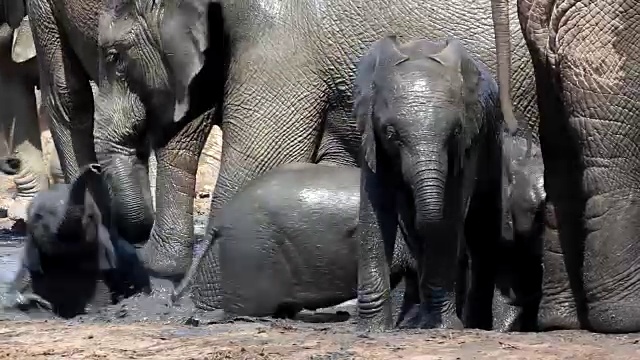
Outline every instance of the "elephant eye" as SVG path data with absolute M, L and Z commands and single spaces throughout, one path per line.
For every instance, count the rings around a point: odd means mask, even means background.
M 393 125 L 387 124 L 389 125 L 385 125 L 384 130 L 386 139 L 393 142 L 397 145 L 400 145 L 400 138 L 397 131 Z

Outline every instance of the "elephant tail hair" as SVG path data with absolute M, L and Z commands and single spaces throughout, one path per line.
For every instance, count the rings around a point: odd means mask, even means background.
M 217 236 L 218 230 L 212 226 L 209 231 L 203 239 L 204 243 L 200 252 L 196 254 L 186 274 L 178 285 L 174 290 L 171 296 L 171 304 L 173 305 L 179 301 L 190 286 L 193 280 L 202 260 L 205 256 L 211 250 Z

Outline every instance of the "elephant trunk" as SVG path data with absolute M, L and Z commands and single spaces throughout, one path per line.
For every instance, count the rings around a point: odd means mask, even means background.
M 517 127 L 517 121 L 513 112 L 513 107 L 510 95 L 511 53 L 511 45 L 509 15 L 509 0 L 491 0 L 491 6 L 494 29 L 496 49 L 498 78 L 500 103 L 505 122 L 510 133 L 515 134 Z
M 104 170 L 105 178 L 109 186 L 117 229 L 120 236 L 132 244 L 138 244 L 147 241 L 154 221 L 146 161 L 132 149 L 123 149 L 115 150 L 113 143 L 96 140 L 96 152 L 98 159 Z
M 191 121 L 173 124 L 177 127 L 174 134 L 164 146 L 155 149 L 157 164 L 156 191 L 156 220 L 147 243 L 141 251 L 141 256 L 148 270 L 155 276 L 177 281 L 183 277 L 189 268 L 192 260 L 194 241 L 193 214 L 195 192 L 196 176 L 199 158 L 212 127 L 211 115 L 210 111 Z
M 436 156 L 429 156 L 429 160 L 424 160 L 415 165 L 415 170 L 411 177 L 410 183 L 413 184 L 414 203 L 416 211 L 416 223 L 419 228 L 433 224 L 438 224 L 444 220 L 445 188 L 448 170 L 446 154 L 432 154 Z
M 137 97 L 126 91 L 116 87 L 102 89 L 96 103 L 96 117 L 94 131 L 95 150 L 98 161 L 102 167 L 104 179 L 108 185 L 111 196 L 114 220 L 118 233 L 121 237 L 130 243 L 137 244 L 147 241 L 153 225 L 153 210 L 148 175 L 148 168 L 149 146 L 145 143 L 141 145 L 141 136 L 136 129 L 144 122 L 145 116 L 144 107 Z

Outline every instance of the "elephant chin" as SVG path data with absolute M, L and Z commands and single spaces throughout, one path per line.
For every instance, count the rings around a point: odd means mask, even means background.
M 154 215 L 147 166 L 138 156 L 122 155 L 110 155 L 105 161 L 101 161 L 107 181 L 110 187 L 113 201 L 113 208 L 119 235 L 130 243 L 137 244 L 146 242 L 149 238 L 154 221 Z

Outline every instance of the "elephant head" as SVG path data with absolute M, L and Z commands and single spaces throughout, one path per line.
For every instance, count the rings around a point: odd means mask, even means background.
M 61 184 L 49 190 L 39 193 L 29 205 L 28 213 L 24 263 L 31 273 L 57 272 L 70 266 L 86 265 L 85 271 L 100 271 L 116 269 L 116 254 L 109 234 L 105 227 L 103 216 L 108 216 L 103 195 L 95 191 L 105 192 L 101 184 L 100 165 L 92 164 L 83 169 L 80 176 L 71 185 Z
M 371 51 L 361 60 L 356 81 L 355 112 L 362 135 L 363 156 L 369 168 L 376 174 L 395 173 L 401 176 L 406 186 L 412 193 L 418 224 L 441 221 L 444 217 L 445 185 L 452 172 L 458 172 L 462 168 L 465 155 L 471 147 L 483 124 L 478 99 L 479 70 L 456 39 L 441 43 L 433 43 L 425 40 L 412 42 L 399 47 L 394 37 L 386 37 L 374 44 Z
M 504 142 L 504 157 L 507 162 L 504 168 L 508 176 L 505 186 L 507 190 L 505 208 L 510 214 L 512 221 L 512 230 L 516 239 L 520 238 L 525 242 L 536 242 L 541 234 L 542 216 L 544 209 L 546 194 L 544 187 L 544 166 L 540 147 L 532 141 L 531 130 L 528 130 L 526 138 L 520 137 L 511 137 Z
M 211 79 L 207 58 L 213 37 L 210 28 L 221 23 L 212 20 L 219 8 L 215 2 L 208 0 L 157 1 L 149 0 L 111 0 L 99 20 L 100 69 L 99 90 L 96 103 L 94 135 L 97 156 L 111 189 L 120 235 L 132 243 L 148 242 L 142 252 L 144 261 L 157 276 L 170 277 L 181 277 L 187 269 L 191 256 L 189 244 L 193 241 L 192 207 L 198 159 L 212 125 L 205 113 L 214 108 L 216 96 L 210 92 L 217 82 L 221 94 L 225 82 Z M 155 153 L 157 164 L 156 210 L 154 219 L 148 175 L 148 160 L 151 148 Z M 154 252 L 159 249 L 184 249 L 183 253 L 167 255 L 165 260 Z M 185 257 L 185 266 L 174 263 Z M 162 263 L 157 270 L 149 262 Z M 173 247 L 169 242 L 181 243 Z

